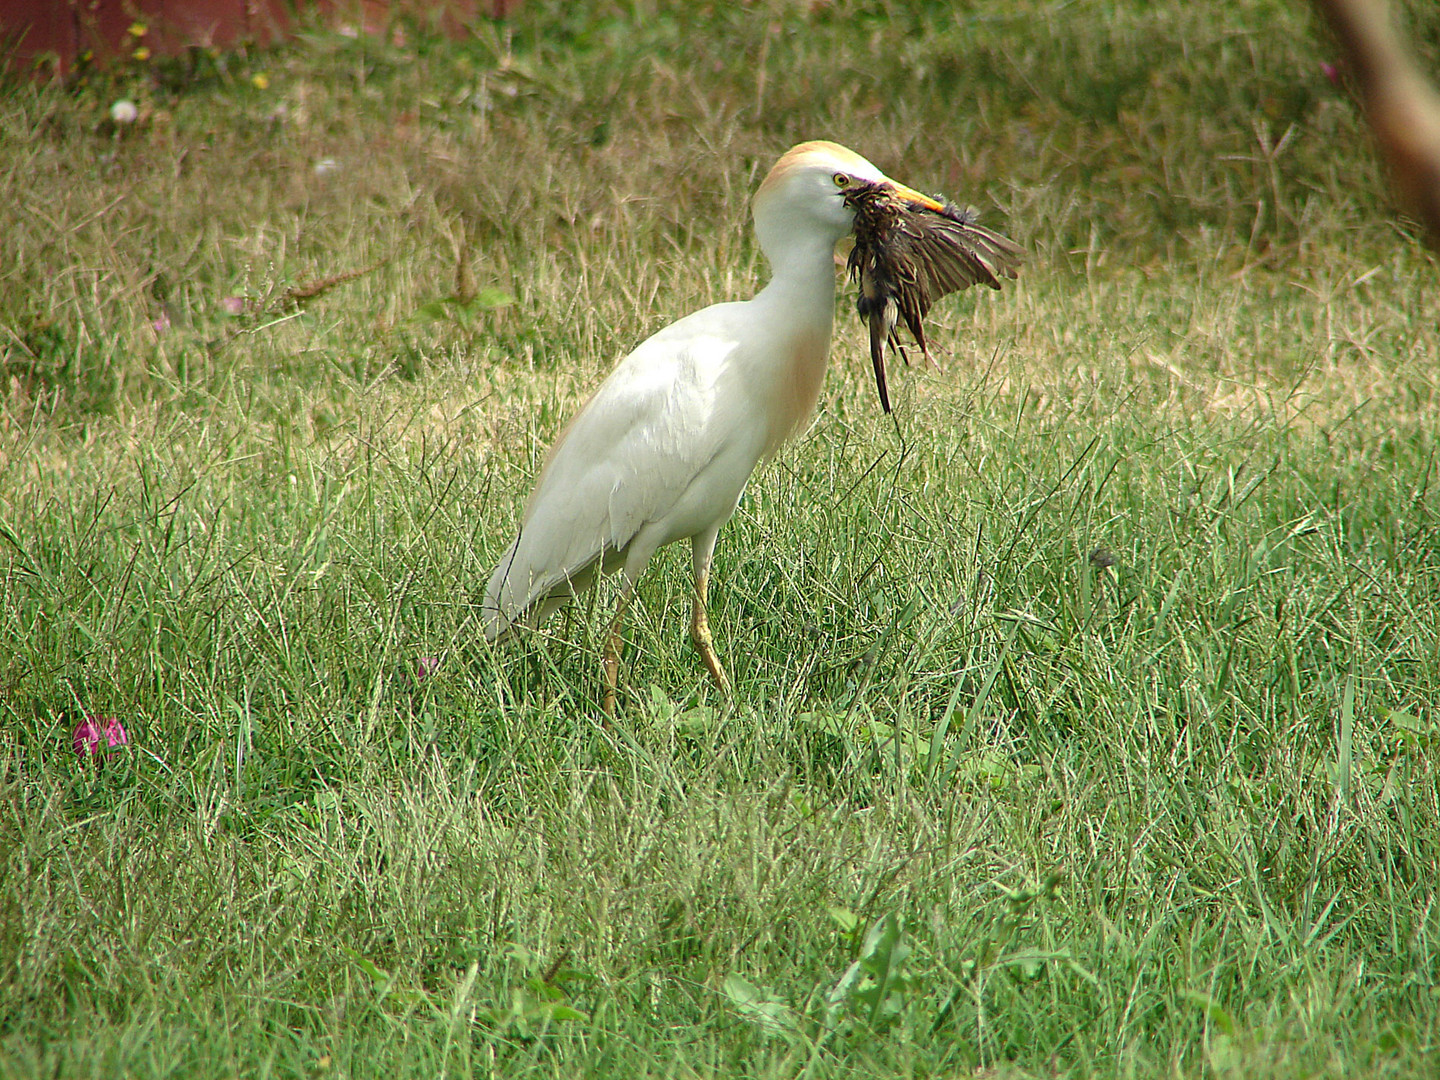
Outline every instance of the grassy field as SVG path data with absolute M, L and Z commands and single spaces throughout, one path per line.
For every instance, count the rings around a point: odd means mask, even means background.
M 1301 3 L 774 3 L 703 5 L 538 2 L 448 44 L 412 21 L 377 39 L 316 26 L 279 51 L 128 64 L 66 90 L 10 82 L 0 100 L 0 1077 L 1424 1077 L 1440 1058 L 1440 476 L 1440 304 L 1435 261 L 1391 202 L 1353 101 L 1322 69 L 1335 54 Z M 556 429 L 629 346 L 700 304 L 750 295 L 765 273 L 748 225 L 748 197 L 779 152 L 810 136 L 841 140 L 909 184 L 971 202 L 1031 252 L 1016 288 L 943 301 L 930 321 L 946 369 L 894 371 L 895 421 L 881 416 L 848 289 L 815 422 L 755 480 L 718 546 L 711 618 L 738 692 L 727 709 L 688 643 L 688 555 L 667 550 L 646 577 L 628 634 L 621 716 L 602 724 L 598 659 L 611 590 L 527 643 L 488 648 L 478 633 L 481 591 Z M 110 756 L 77 757 L 70 732 L 87 715 L 119 719 L 130 741 Z M 1431 70 L 1440 69 L 1440 17 L 1417 2 L 1407 34 Z M 109 119 L 120 97 L 138 106 L 133 124 Z

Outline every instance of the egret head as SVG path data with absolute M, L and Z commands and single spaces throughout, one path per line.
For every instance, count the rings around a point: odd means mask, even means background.
M 845 205 L 844 194 L 853 181 L 883 181 L 884 175 L 872 163 L 849 149 L 832 142 L 814 141 L 796 145 L 779 159 L 762 182 L 754 202 L 755 220 L 763 238 L 768 226 L 788 232 L 801 231 L 825 236 L 832 245 L 849 232 L 853 222 L 853 211 Z
M 943 205 L 889 178 L 867 159 L 837 143 L 813 140 L 793 147 L 776 162 L 762 183 L 753 201 L 756 229 L 763 249 L 776 269 L 792 248 L 809 249 L 822 244 L 828 251 L 854 228 L 855 209 L 846 196 L 859 187 L 882 185 L 896 197 L 936 210 Z

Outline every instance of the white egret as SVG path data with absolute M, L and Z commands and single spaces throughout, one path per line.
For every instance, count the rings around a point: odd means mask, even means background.
M 484 636 L 494 642 L 521 626 L 532 627 L 594 583 L 597 574 L 624 571 L 618 609 L 604 650 L 605 710 L 613 714 L 626 604 L 638 579 L 657 548 L 681 539 L 691 540 L 694 586 L 691 637 L 712 678 L 728 695 L 730 682 L 715 647 L 706 612 L 710 567 L 719 530 L 732 515 L 756 465 L 771 458 L 810 413 L 818 398 L 826 368 L 834 314 L 836 244 L 853 229 L 855 212 L 845 197 L 859 185 L 883 185 L 894 197 L 928 210 L 943 211 L 944 205 L 891 180 L 865 158 L 833 142 L 815 141 L 797 145 L 779 159 L 761 184 L 753 202 L 754 229 L 773 272 L 770 282 L 752 299 L 706 307 L 662 329 L 624 358 L 560 434 L 550 452 L 523 513 L 519 534 L 500 560 L 488 584 L 483 611 Z

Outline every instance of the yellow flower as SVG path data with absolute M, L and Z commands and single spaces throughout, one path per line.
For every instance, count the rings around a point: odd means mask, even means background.
M 251 81 L 254 86 L 260 90 L 264 90 L 268 88 L 269 84 L 268 76 L 263 73 L 256 73 L 251 77 Z
M 132 57 L 138 61 L 144 61 L 149 59 L 150 55 L 150 50 L 146 46 L 142 46 L 133 51 Z
M 129 27 L 127 33 L 136 38 L 144 37 L 148 33 L 148 28 L 144 23 L 136 21 Z

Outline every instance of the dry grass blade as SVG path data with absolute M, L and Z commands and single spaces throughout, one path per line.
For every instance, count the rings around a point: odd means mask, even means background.
M 319 297 L 339 286 L 356 280 L 373 272 L 391 260 L 382 258 L 367 266 L 351 271 L 316 279 L 287 288 L 268 304 L 258 305 L 252 312 L 252 321 L 254 316 L 277 316 L 278 318 L 256 325 L 244 325 L 227 328 L 222 336 L 209 342 L 208 347 L 213 354 L 227 346 L 237 335 L 252 333 L 293 317 L 298 314 L 306 302 Z
M 310 281 L 287 289 L 276 306 L 281 307 L 297 306 L 305 301 L 316 298 L 343 284 L 348 283 L 373 272 L 387 263 L 389 259 L 381 259 L 363 268 Z

